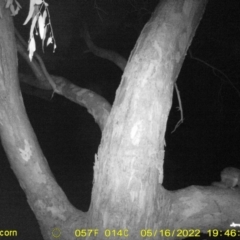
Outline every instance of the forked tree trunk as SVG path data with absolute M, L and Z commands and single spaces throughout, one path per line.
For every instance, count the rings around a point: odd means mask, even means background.
M 162 188 L 164 150 L 166 125 L 172 101 L 173 87 L 179 72 L 188 48 L 204 11 L 206 1 L 190 0 L 164 0 L 157 8 L 152 17 L 144 28 L 125 69 L 108 122 L 104 129 L 101 143 L 98 154 L 95 159 L 94 172 L 94 182 L 91 205 L 88 213 L 84 214 L 72 207 L 65 195 L 54 179 L 42 153 L 25 112 L 17 78 L 17 59 L 12 20 L 8 11 L 4 7 L 5 1 L 0 1 L 2 16 L 0 23 L 0 51 L 0 125 L 2 142 L 12 167 L 19 180 L 21 186 L 27 195 L 28 201 L 40 224 L 45 239 L 52 239 L 52 234 L 58 235 L 61 228 L 61 239 L 74 239 L 74 230 L 78 228 L 99 229 L 90 235 L 95 239 L 104 239 L 104 234 L 111 233 L 112 238 L 107 239 L 116 239 L 117 229 L 126 229 L 118 234 L 128 235 L 128 239 L 139 239 L 141 234 L 146 238 L 144 229 L 152 228 L 159 229 L 171 228 L 174 224 L 175 213 L 171 212 L 171 195 Z M 105 228 L 114 230 L 110 232 L 104 232 Z M 157 232 L 158 237 L 163 234 Z

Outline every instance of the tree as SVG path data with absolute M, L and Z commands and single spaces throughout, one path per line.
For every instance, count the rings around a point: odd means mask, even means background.
M 75 239 L 74 234 L 87 234 L 96 239 L 102 239 L 105 228 L 116 230 L 111 232 L 113 238 L 117 230 L 121 230 L 118 234 L 127 235 L 132 239 L 139 239 L 139 233 L 150 238 L 155 234 L 162 239 L 168 234 L 172 234 L 174 229 L 187 228 L 207 230 L 209 225 L 227 228 L 227 219 L 233 216 L 238 220 L 239 210 L 233 214 L 228 212 L 228 202 L 232 197 L 239 198 L 239 192 L 235 191 L 209 188 L 193 187 L 172 193 L 165 190 L 161 185 L 163 177 L 164 137 L 168 115 L 171 106 L 173 87 L 183 62 L 186 51 L 192 39 L 205 7 L 206 1 L 181 1 L 169 0 L 161 3 L 157 8 L 150 21 L 146 24 L 126 66 L 111 113 L 103 127 L 103 135 L 98 154 L 95 158 L 94 175 L 94 182 L 91 206 L 88 213 L 83 213 L 71 206 L 62 190 L 57 184 L 42 153 L 25 112 L 17 78 L 16 49 L 12 21 L 8 11 L 4 9 L 4 1 L 1 2 L 2 19 L 0 25 L 1 33 L 1 84 L 0 103 L 1 139 L 11 165 L 21 185 L 27 196 L 28 202 L 38 219 L 44 239 L 52 239 L 53 235 L 57 236 L 60 228 L 62 239 Z M 169 231 L 153 232 L 144 230 L 149 228 L 160 229 L 170 229 Z M 82 229 L 94 229 L 94 231 L 75 231 L 80 225 Z M 197 231 L 191 234 L 198 235 Z M 229 195 L 224 195 L 228 191 Z

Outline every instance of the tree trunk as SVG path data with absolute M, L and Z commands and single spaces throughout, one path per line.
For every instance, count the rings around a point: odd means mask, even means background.
M 0 1 L 2 16 L 0 23 L 0 48 L 1 52 L 0 63 L 0 126 L 2 142 L 12 167 L 21 185 L 27 196 L 28 201 L 38 220 L 45 239 L 51 239 L 61 234 L 61 239 L 75 239 L 74 233 L 85 234 L 75 229 L 98 229 L 90 233 L 93 239 L 102 239 L 109 234 L 112 236 L 107 239 L 115 239 L 122 234 L 130 239 L 138 239 L 142 236 L 146 239 L 152 239 L 151 233 L 158 238 L 164 239 L 165 235 L 160 231 L 152 233 L 144 229 L 163 229 L 176 227 L 179 211 L 173 211 L 173 196 L 162 187 L 164 150 L 166 125 L 172 101 L 173 87 L 178 75 L 186 53 L 205 8 L 206 1 L 190 0 L 166 0 L 161 2 L 144 28 L 129 59 L 122 78 L 111 113 L 106 124 L 98 154 L 95 159 L 94 174 L 94 184 L 90 209 L 88 213 L 84 214 L 71 206 L 62 190 L 57 184 L 52 175 L 28 120 L 24 107 L 17 77 L 17 60 L 12 20 L 8 11 L 4 7 L 5 1 Z M 109 228 L 113 231 L 104 231 Z
M 5 1 L 0 1 L 0 10 L 2 14 L 0 22 L 0 76 L 0 123 L 1 141 L 11 166 L 19 181 L 20 185 L 26 194 L 28 203 L 35 214 L 40 226 L 45 239 L 52 239 L 52 234 L 58 234 L 58 230 L 52 232 L 57 226 L 66 234 L 72 235 L 72 229 L 68 226 L 77 219 L 86 218 L 84 214 L 72 206 L 62 190 L 57 184 L 50 170 L 47 162 L 42 152 L 26 114 L 25 108 L 19 86 L 17 71 L 17 54 L 13 23 L 9 9 L 5 8 Z
M 165 229 L 173 226 L 170 217 L 171 199 L 169 193 L 162 187 L 165 134 L 167 120 L 172 103 L 173 88 L 188 48 L 204 11 L 206 1 L 171 1 L 164 1 L 158 6 L 149 22 L 145 25 L 125 68 L 121 83 L 117 91 L 116 98 L 106 125 L 104 129 L 102 139 L 98 153 L 95 159 L 94 174 L 94 182 L 91 206 L 93 226 L 98 226 L 102 222 L 104 228 L 115 229 L 131 229 L 131 239 L 138 239 L 142 228 L 145 235 L 144 229 Z

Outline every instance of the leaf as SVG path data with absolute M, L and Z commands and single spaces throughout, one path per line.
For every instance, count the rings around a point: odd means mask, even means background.
M 29 53 L 29 58 L 31 62 L 32 60 L 32 58 L 34 53 L 36 49 L 36 45 L 34 37 L 32 37 L 29 43 L 28 47 Z
M 34 1 L 34 5 L 39 5 L 43 3 L 43 0 L 32 0 L 30 1 Z
M 17 8 L 15 10 L 15 14 L 16 16 L 21 8 L 21 6 L 19 7 L 18 5 Z
M 47 4 L 44 0 L 43 4 L 46 6 L 44 7 L 48 7 L 49 6 L 48 3 Z
M 47 33 L 47 29 L 48 25 L 47 24 L 44 28 L 44 33 L 42 43 L 42 49 L 44 53 L 44 43 Z
M 42 15 L 40 15 L 38 19 L 38 24 L 40 36 L 41 39 L 43 39 L 44 31 L 44 24 L 45 26 L 44 20 Z
M 54 43 L 53 53 L 54 51 L 55 53 L 55 50 L 57 47 L 56 43 Z
M 21 9 L 22 8 L 20 4 L 19 4 L 17 0 L 15 0 L 15 2 L 17 6 L 17 7 Z
M 47 41 L 47 45 L 46 43 L 47 46 L 52 43 L 53 43 L 52 37 L 49 37 Z
M 10 5 L 10 9 L 9 7 L 11 13 L 11 17 L 12 16 L 16 15 L 14 14 L 15 12 L 14 6 L 12 5 Z
M 45 31 L 45 25 L 46 17 L 47 15 L 46 10 L 44 10 L 43 15 L 40 15 L 38 21 L 39 30 L 40 34 L 40 37 L 42 40 L 46 38 L 44 37 Z
M 46 19 L 47 15 L 47 11 L 45 10 L 44 9 L 43 16 L 44 22 Z
M 30 30 L 30 38 L 34 37 L 33 36 L 33 32 L 36 24 L 37 18 L 38 20 L 38 15 L 35 15 L 32 21 L 31 27 Z
M 9 0 L 6 5 L 6 8 L 9 7 L 11 14 L 11 16 L 13 16 L 17 15 L 20 9 L 21 9 L 21 5 L 16 1 L 18 0 L 15 0 L 16 7 L 14 7 L 13 0 Z M 8 4 L 11 3 L 10 5 Z
M 22 24 L 25 25 L 26 25 L 33 16 L 34 11 L 35 9 L 35 5 L 39 5 L 42 4 L 43 0 L 30 0 L 30 5 L 28 15 L 24 23 Z
M 9 6 L 13 4 L 13 0 L 7 0 L 7 2 L 5 8 L 9 8 Z

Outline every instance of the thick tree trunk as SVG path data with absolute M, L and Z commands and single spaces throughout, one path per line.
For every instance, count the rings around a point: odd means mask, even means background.
M 92 195 L 91 211 L 93 212 L 93 226 L 99 225 L 100 221 L 103 221 L 103 228 L 116 229 L 131 229 L 131 239 L 139 239 L 140 229 L 156 228 L 163 229 L 171 227 L 169 217 L 171 204 L 169 195 L 162 186 L 163 174 L 163 166 L 166 125 L 172 102 L 173 87 L 187 51 L 203 13 L 206 1 L 172 1 L 162 1 L 155 11 L 151 19 L 145 26 L 130 57 L 122 78 L 110 116 L 104 130 L 101 144 L 95 161 L 94 172 L 94 185 Z

